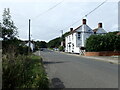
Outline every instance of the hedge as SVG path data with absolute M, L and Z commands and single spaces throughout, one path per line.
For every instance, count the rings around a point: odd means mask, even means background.
M 91 35 L 86 41 L 86 51 L 91 52 L 108 51 L 120 51 L 120 35 L 115 34 L 118 32 L 114 33 L 116 32 L 111 32 L 109 33 L 108 33 L 104 35 Z

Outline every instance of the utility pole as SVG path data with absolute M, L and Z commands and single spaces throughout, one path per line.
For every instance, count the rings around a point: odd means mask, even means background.
M 28 54 L 30 53 L 30 18 L 29 21 L 29 43 Z
M 61 40 L 61 46 L 63 46 L 63 30 L 61 30 L 61 35 L 62 33 Z

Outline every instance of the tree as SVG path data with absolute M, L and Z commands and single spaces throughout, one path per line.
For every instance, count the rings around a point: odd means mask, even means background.
M 120 51 L 120 35 L 117 35 L 118 31 L 114 32 L 110 32 L 104 35 L 92 35 L 87 39 L 86 44 L 86 51 L 88 51 L 92 52 L 93 50 L 93 52 L 106 51 Z
M 10 11 L 10 10 L 8 7 L 7 9 L 5 8 L 3 13 L 3 17 L 2 28 L 2 36 L 3 40 L 9 39 L 13 39 L 17 34 L 17 28 L 14 24 L 14 23 L 11 18 Z
M 2 38 L 2 25 L 0 21 L 0 38 Z
M 15 55 L 15 52 L 19 45 L 18 40 L 15 36 L 17 35 L 17 28 L 14 24 L 14 23 L 11 18 L 10 11 L 10 10 L 8 7 L 7 9 L 5 8 L 3 13 L 3 17 L 1 25 L 1 29 L 2 33 L 3 43 L 2 42 L 3 46 L 2 44 L 3 48 L 2 46 L 3 50 L 3 53 L 6 53 L 7 51 L 7 53 Z
M 40 41 L 39 46 L 41 48 L 47 48 L 47 43 L 44 41 Z
M 56 38 L 52 40 L 49 41 L 47 45 L 49 48 L 58 48 L 60 46 L 61 42 L 61 38 L 59 37 L 57 38 Z
M 66 33 L 61 36 L 63 37 L 58 37 L 49 41 L 47 45 L 49 48 L 59 48 L 61 44 L 61 41 L 65 42 L 65 37 L 71 32 L 66 32 Z

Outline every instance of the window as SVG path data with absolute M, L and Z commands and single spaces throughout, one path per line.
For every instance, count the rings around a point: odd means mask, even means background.
M 74 38 L 73 33 L 72 35 L 72 41 Z
M 71 41 L 70 36 L 69 37 L 69 41 Z
M 82 33 L 78 32 L 78 40 L 80 40 L 80 34 Z

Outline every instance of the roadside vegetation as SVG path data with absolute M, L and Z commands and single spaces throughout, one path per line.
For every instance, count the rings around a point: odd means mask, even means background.
M 70 32 L 66 32 L 65 34 L 62 35 L 62 37 L 57 37 L 57 38 L 51 40 L 47 43 L 47 46 L 48 48 L 53 49 L 53 48 L 57 48 L 59 51 L 64 51 L 64 49 L 65 47 L 61 46 L 61 41 L 63 41 L 63 43 L 65 44 L 65 38 Z M 64 45 L 64 46 L 66 46 Z
M 110 32 L 104 35 L 92 35 L 87 39 L 86 44 L 86 51 L 91 52 L 107 51 L 120 51 L 120 35 L 117 35 L 118 31 L 114 31 L 116 32 Z
M 7 9 L 5 9 L 3 15 L 3 19 L 1 23 L 0 21 L 0 31 L 2 31 L 2 39 L 3 37 L 2 46 L 2 67 L 3 71 L 2 78 L 2 87 L 3 89 L 12 88 L 39 88 L 41 89 L 48 88 L 49 80 L 48 82 L 47 76 L 45 72 L 45 70 L 43 66 L 42 59 L 40 56 L 33 55 L 32 53 L 33 53 L 31 49 L 29 54 L 28 51 L 29 47 L 26 46 L 24 41 L 18 39 L 17 36 L 18 32 L 17 31 L 17 27 L 15 26 L 13 21 L 12 21 L 9 8 Z M 37 47 L 36 50 L 38 49 Z
M 3 62 L 3 88 L 48 88 L 48 84 L 49 84 L 44 68 L 42 63 L 42 59 L 38 56 L 32 55 L 25 56 L 22 55 L 18 56 L 12 59 L 10 58 L 5 58 L 4 56 L 3 60 L 2 64 Z

